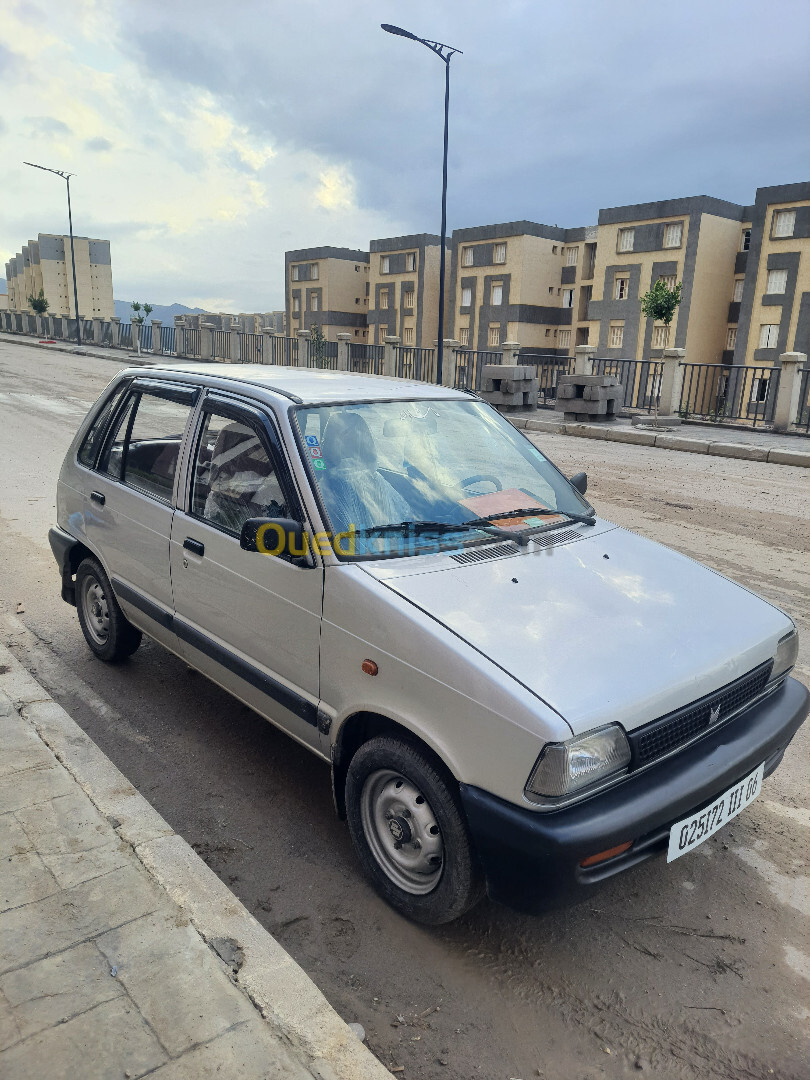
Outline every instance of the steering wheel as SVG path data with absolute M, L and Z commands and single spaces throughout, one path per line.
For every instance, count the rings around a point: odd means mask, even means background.
M 460 481 L 461 488 L 466 489 L 477 483 L 486 482 L 493 484 L 495 491 L 502 491 L 502 484 L 496 476 L 489 474 L 476 474 Z

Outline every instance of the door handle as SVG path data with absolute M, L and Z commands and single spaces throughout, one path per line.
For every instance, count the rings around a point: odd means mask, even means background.
M 183 548 L 199 556 L 204 556 L 205 548 L 203 543 L 188 537 L 183 541 Z
M 105 495 L 103 493 L 96 491 L 91 491 L 90 496 L 91 500 L 96 501 L 99 505 L 104 506 L 106 501 Z

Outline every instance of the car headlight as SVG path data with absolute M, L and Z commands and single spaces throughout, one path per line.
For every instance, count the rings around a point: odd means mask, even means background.
M 557 797 L 574 793 L 607 777 L 625 770 L 630 761 L 631 751 L 623 729 L 617 724 L 612 724 L 580 737 L 576 737 L 564 743 L 550 743 L 543 750 L 527 783 L 526 790 L 536 795 L 546 797 Z
M 771 676 L 771 681 L 786 673 L 794 666 L 798 655 L 799 637 L 797 629 L 795 628 L 779 640 L 775 656 Z

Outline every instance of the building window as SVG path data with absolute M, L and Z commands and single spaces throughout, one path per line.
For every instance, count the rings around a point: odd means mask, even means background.
M 310 265 L 310 280 L 319 280 L 319 266 L 316 262 Z
M 407 253 L 405 257 L 405 268 L 406 272 L 414 272 L 416 269 L 416 253 Z
M 786 292 L 787 280 L 787 269 L 777 269 L 768 271 L 766 294 L 783 294 Z
M 310 294 L 310 312 L 317 312 L 319 309 L 319 298 L 317 293 Z
M 737 333 L 737 327 L 729 327 L 727 331 L 725 348 L 730 351 L 734 349 L 736 345 Z
M 741 244 L 740 251 L 748 251 L 750 247 L 751 235 L 751 228 L 742 229 L 741 240 Z
M 497 243 L 494 245 L 493 258 L 493 262 L 496 264 L 502 264 L 506 262 L 506 243 Z
M 459 330 L 459 341 L 461 346 L 467 347 L 469 344 L 469 327 L 461 327 Z
M 796 214 L 795 210 L 784 210 L 774 212 L 773 221 L 772 236 L 776 238 L 788 238 L 793 236 Z
M 779 328 L 778 324 L 761 324 L 760 328 L 759 345 L 758 347 L 762 349 L 769 348 L 775 348 L 777 345 Z
M 552 254 L 556 255 L 558 252 L 558 246 L 553 244 L 552 249 Z
M 665 348 L 667 343 L 667 332 L 668 328 L 665 326 L 654 326 L 653 329 L 651 344 L 653 348 Z
M 293 265 L 291 273 L 291 278 L 294 282 L 299 280 L 299 265 Z
M 388 326 L 384 324 L 378 325 L 378 343 L 383 344 L 386 336 L 388 336 Z
M 489 347 L 498 347 L 500 344 L 500 325 L 492 325 L 489 327 L 488 338 L 488 343 Z
M 743 294 L 744 278 L 735 279 L 733 293 L 733 302 L 741 302 Z
M 493 284 L 491 288 L 491 305 L 496 306 L 501 305 L 503 301 L 503 287 L 501 283 Z
M 677 279 L 677 275 L 662 275 L 657 279 L 664 284 L 668 289 L 672 290 L 676 287 Z
M 462 266 L 473 266 L 473 247 L 467 247 L 462 249 Z
M 472 291 L 471 287 L 462 287 L 461 304 L 462 307 L 470 307 L 472 304 Z
M 574 289 L 562 289 L 562 306 L 565 308 L 572 308 L 574 300 Z
M 389 305 L 389 294 L 387 289 L 380 290 L 379 297 L 380 302 L 379 307 L 383 310 L 388 309 Z
M 558 335 L 558 346 L 561 348 L 569 348 L 571 343 L 571 332 L 570 328 L 565 330 L 561 330 Z
M 634 228 L 624 228 L 619 230 L 618 237 L 618 246 L 617 250 L 620 252 L 632 252 L 634 248 Z
M 627 298 L 629 290 L 629 277 L 621 276 L 616 276 L 614 283 L 614 300 L 622 300 Z
M 565 248 L 565 266 L 577 266 L 579 247 L 576 246 Z
M 405 327 L 403 331 L 403 344 L 411 346 L 414 344 L 414 327 Z
M 612 323 L 609 328 L 609 335 L 608 344 L 610 348 L 621 348 L 623 344 L 624 323 Z
M 380 270 L 381 274 L 388 274 L 390 271 L 390 256 L 381 256 L 380 265 Z
M 413 290 L 408 290 L 403 293 L 403 304 L 405 309 L 413 310 L 415 303 L 414 298 L 415 294 Z
M 663 244 L 663 248 L 675 248 L 680 247 L 682 242 L 683 226 L 682 222 L 667 224 L 664 229 Z

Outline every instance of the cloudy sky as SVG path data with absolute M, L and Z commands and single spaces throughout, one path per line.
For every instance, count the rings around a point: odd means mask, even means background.
M 686 0 L 668 5 L 639 0 L 570 0 L 558 5 L 521 0 L 310 0 L 225 3 L 215 0 L 0 0 L 0 265 L 38 231 L 67 231 L 62 181 L 22 166 L 23 159 L 73 171 L 75 232 L 111 239 L 116 297 L 231 311 L 268 310 L 282 305 L 284 250 L 318 244 L 365 247 L 370 238 L 439 229 L 443 64 L 421 45 L 381 33 L 380 21 L 398 23 L 425 37 L 448 41 L 465 52 L 452 62 L 449 228 L 526 218 L 560 226 L 594 224 L 600 207 L 682 195 L 710 194 L 747 204 L 758 186 L 810 179 L 810 6 L 803 0 Z

